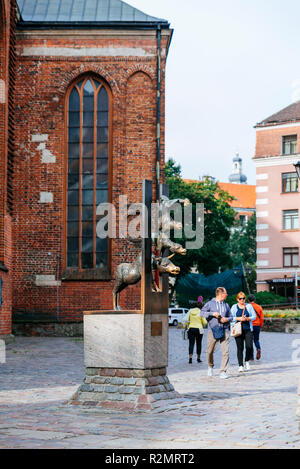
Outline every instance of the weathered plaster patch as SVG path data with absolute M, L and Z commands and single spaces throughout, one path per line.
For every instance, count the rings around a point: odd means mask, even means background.
M 46 287 L 51 286 L 60 286 L 62 282 L 55 280 L 55 275 L 36 275 L 35 281 L 35 285 L 38 286 L 42 286 Z
M 39 203 L 53 203 L 53 193 L 49 192 L 41 192 L 40 194 L 40 198 Z
M 32 142 L 44 142 L 48 140 L 48 134 L 33 134 L 32 137 Z
M 52 56 L 75 57 L 93 57 L 91 56 L 100 57 L 153 57 L 155 53 L 147 51 L 141 48 L 117 47 L 93 47 L 89 48 L 55 47 L 24 47 L 22 51 L 22 56 Z
M 3 104 L 6 102 L 6 88 L 4 80 L 0 79 L 0 103 Z
M 44 134 L 40 135 L 32 135 L 32 141 L 37 143 L 40 142 L 37 148 L 37 150 L 41 151 L 42 155 L 42 157 L 41 162 L 47 164 L 56 162 L 56 158 L 51 152 L 51 151 L 46 148 L 46 143 L 44 143 L 48 140 L 48 136 L 47 134 Z

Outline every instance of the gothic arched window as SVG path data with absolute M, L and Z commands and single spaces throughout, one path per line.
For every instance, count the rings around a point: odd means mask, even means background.
M 110 128 L 109 121 L 110 98 L 107 88 L 100 79 L 93 77 L 86 77 L 74 84 L 69 93 L 67 101 L 68 133 L 68 160 L 67 207 L 67 228 L 66 232 L 67 242 L 67 268 L 91 269 L 107 267 L 108 261 L 108 240 L 96 237 L 96 209 L 99 204 L 108 201 L 108 172 Z

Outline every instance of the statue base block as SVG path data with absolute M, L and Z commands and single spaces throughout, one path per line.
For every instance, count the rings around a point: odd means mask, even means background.
M 180 398 L 166 375 L 166 369 L 168 362 L 168 316 L 164 314 L 141 314 L 141 311 L 91 311 L 84 314 L 84 347 L 86 375 L 83 383 L 71 399 L 70 404 L 77 405 L 96 406 L 119 410 L 152 410 L 171 400 Z
M 122 411 L 153 410 L 170 400 L 179 399 L 181 396 L 175 391 L 173 386 L 166 375 L 166 368 L 147 369 L 143 370 L 137 369 L 120 369 L 86 368 L 86 376 L 84 382 L 73 396 L 69 403 L 73 405 L 81 405 L 93 407 L 99 407 Z

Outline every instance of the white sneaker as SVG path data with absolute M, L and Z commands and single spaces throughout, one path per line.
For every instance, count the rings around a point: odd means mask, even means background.
M 244 372 L 244 367 L 242 366 L 240 366 L 238 371 L 240 372 Z
M 250 364 L 249 361 L 246 361 L 245 364 L 245 370 L 248 371 L 249 371 L 251 367 L 250 368 Z
M 208 377 L 212 377 L 213 375 L 213 368 L 211 368 L 209 367 L 207 371 L 207 375 Z
M 221 380 L 222 379 L 227 379 L 228 377 L 227 373 L 225 372 L 221 372 L 219 376 Z

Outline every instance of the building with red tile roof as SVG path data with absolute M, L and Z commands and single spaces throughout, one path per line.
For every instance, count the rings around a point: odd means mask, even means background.
M 235 198 L 228 204 L 237 212 L 237 217 L 242 224 L 247 222 L 250 217 L 255 213 L 256 197 L 256 186 L 252 185 L 232 183 L 218 182 L 218 186 L 224 191 L 230 193 L 228 194 Z M 188 179 L 184 179 L 185 182 L 190 183 L 195 183 L 200 181 Z

